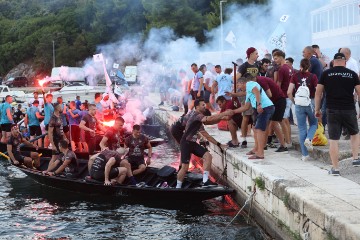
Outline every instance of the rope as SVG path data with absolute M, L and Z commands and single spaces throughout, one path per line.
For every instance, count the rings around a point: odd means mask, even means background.
M 249 202 L 251 202 L 256 193 L 256 189 L 254 186 L 254 189 L 252 193 L 250 195 L 245 202 L 243 206 L 237 213 L 232 220 L 231 220 L 220 234 L 221 236 L 225 231 L 232 223 L 238 216 L 243 210 Z

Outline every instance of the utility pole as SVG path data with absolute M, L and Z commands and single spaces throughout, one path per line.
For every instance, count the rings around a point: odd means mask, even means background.
M 53 69 L 55 66 L 55 42 L 53 39 L 52 43 L 53 43 L 52 47 L 53 45 Z

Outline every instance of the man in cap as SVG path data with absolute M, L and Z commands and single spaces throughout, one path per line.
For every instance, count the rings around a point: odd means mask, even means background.
M 328 130 L 330 142 L 330 157 L 332 161 L 332 168 L 328 173 L 335 176 L 340 175 L 338 163 L 339 155 L 338 140 L 340 139 L 342 128 L 346 128 L 351 136 L 350 138 L 353 158 L 352 166 L 360 166 L 360 161 L 358 157 L 359 147 L 359 131 L 356 111 L 353 96 L 354 89 L 358 95 L 360 92 L 360 82 L 357 73 L 351 70 L 346 68 L 346 59 L 344 53 L 337 53 L 334 55 L 333 68 L 324 71 L 318 83 L 315 95 L 315 114 L 319 119 L 321 116 L 321 98 L 325 90 L 325 94 L 327 105 L 326 111 L 328 118 Z

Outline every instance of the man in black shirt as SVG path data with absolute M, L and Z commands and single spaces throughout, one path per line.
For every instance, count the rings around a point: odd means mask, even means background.
M 89 152 L 90 155 L 94 154 L 94 152 L 96 149 L 96 134 L 95 134 L 97 129 L 104 130 L 103 128 L 95 116 L 96 116 L 96 107 L 94 104 L 90 104 L 89 107 L 88 114 L 83 117 L 80 123 L 79 127 L 85 131 L 85 138 L 88 146 Z
M 106 148 L 108 148 L 111 150 L 115 150 L 119 148 L 124 146 L 125 138 L 125 129 L 123 128 L 124 124 L 124 119 L 121 117 L 117 117 L 115 120 L 114 126 L 109 128 L 106 132 L 100 143 L 100 147 L 102 151 Z
M 59 145 L 58 147 L 61 153 L 59 154 L 57 158 L 53 163 L 49 163 L 48 170 L 43 172 L 51 176 L 55 176 L 60 174 L 64 172 L 76 176 L 78 169 L 77 159 L 75 153 L 68 148 L 68 142 L 65 140 L 61 140 L 59 141 Z
M 17 109 L 14 113 L 14 115 L 13 119 L 15 123 L 17 123 L 24 118 L 25 114 L 23 113 L 21 109 L 23 107 L 21 106 L 23 105 L 19 104 Z
M 359 132 L 357 119 L 357 115 L 354 102 L 353 94 L 355 90 L 358 95 L 360 94 L 360 82 L 357 74 L 353 71 L 346 68 L 346 60 L 344 54 L 338 52 L 334 57 L 334 67 L 323 72 L 323 73 L 318 83 L 315 95 L 315 113 L 318 118 L 320 118 L 322 114 L 320 110 L 321 106 L 321 98 L 324 92 L 326 93 L 326 99 L 327 106 L 326 113 L 328 117 L 328 125 L 330 144 L 330 156 L 333 166 L 329 173 L 332 175 L 340 175 L 338 164 L 339 153 L 338 144 L 343 127 L 346 128 L 351 136 L 351 142 L 353 158 L 353 166 L 360 166 L 360 161 L 358 157 L 359 147 Z
M 21 143 L 25 143 L 26 145 L 31 146 L 37 149 L 39 148 L 36 145 L 29 142 L 24 138 L 22 136 L 16 124 L 11 125 L 11 134 L 8 140 L 7 145 L 7 151 L 9 155 L 11 161 L 14 165 L 18 165 L 22 164 L 30 168 L 34 167 L 37 168 L 40 166 L 40 161 L 39 154 L 36 152 L 24 151 L 20 151 L 20 145 Z

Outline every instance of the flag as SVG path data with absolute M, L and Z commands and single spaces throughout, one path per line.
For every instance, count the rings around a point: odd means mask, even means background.
M 93 55 L 93 58 L 94 62 L 103 62 L 104 60 L 102 53 L 98 54 Z
M 291 16 L 287 15 L 282 15 L 280 19 L 280 22 L 286 22 L 289 18 Z
M 119 66 L 119 64 L 115 63 L 113 64 L 113 68 L 117 69 Z
M 236 37 L 235 35 L 231 30 L 226 37 L 225 40 L 226 41 L 231 44 L 235 49 L 236 47 Z
M 114 92 L 114 93 L 118 95 L 122 95 L 122 91 L 119 85 L 115 85 Z
M 268 42 L 271 46 L 271 48 L 277 48 L 283 51 L 285 51 L 286 45 L 286 35 L 285 30 L 282 25 L 283 24 L 278 24 L 278 25 L 274 31 L 271 35 L 268 40 Z
M 120 78 L 125 79 L 125 77 L 121 71 L 119 70 L 117 70 L 117 76 Z

